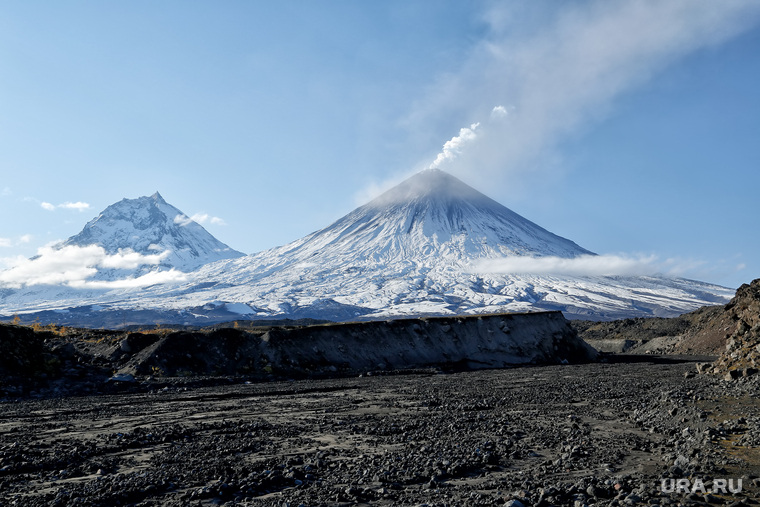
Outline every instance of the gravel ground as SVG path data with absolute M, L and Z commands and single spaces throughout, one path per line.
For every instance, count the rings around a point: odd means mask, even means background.
M 442 373 L 433 370 L 337 379 L 205 386 L 193 379 L 161 379 L 161 383 L 142 385 L 143 392 L 3 401 L 0 405 L 0 505 L 42 506 L 191 505 L 492 505 L 531 506 L 570 505 L 759 505 L 760 487 L 760 382 L 757 376 L 730 382 L 694 373 L 693 359 L 628 357 L 623 362 Z

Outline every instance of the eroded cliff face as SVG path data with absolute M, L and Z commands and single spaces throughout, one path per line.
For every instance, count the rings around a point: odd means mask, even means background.
M 760 371 L 760 279 L 756 279 L 749 284 L 742 285 L 737 291 L 736 295 L 726 307 L 726 312 L 736 323 L 735 330 L 726 343 L 725 350 L 712 366 L 712 372 L 719 375 L 723 375 L 728 379 L 734 379 L 754 375 Z
M 589 362 L 596 358 L 596 351 L 580 339 L 560 312 L 410 319 L 336 324 L 254 327 L 243 329 L 225 327 L 196 331 L 174 331 L 161 328 L 129 333 L 114 331 L 47 327 L 38 331 L 19 326 L 0 326 L 0 349 L 8 361 L 0 360 L 0 396 L 23 396 L 31 393 L 59 395 L 107 391 L 118 384 L 124 387 L 127 382 L 138 390 L 142 382 L 181 377 L 235 377 L 253 380 L 353 375 L 364 373 L 421 368 L 464 369 L 498 368 L 521 365 Z
M 395 369 L 454 364 L 470 369 L 502 367 L 527 364 L 546 364 L 588 361 L 595 358 L 595 351 L 576 336 L 560 312 L 494 315 L 474 317 L 409 319 L 378 322 L 315 326 L 291 330 L 275 328 L 263 335 L 261 351 L 273 365 L 288 365 L 321 369 L 333 367 L 350 370 Z
M 375 322 L 332 324 L 297 327 L 274 327 L 258 332 L 224 329 L 208 333 L 182 332 L 171 333 L 136 351 L 137 335 L 128 335 L 123 346 L 120 372 L 141 375 L 157 372 L 166 375 L 191 374 L 304 375 L 360 372 L 442 366 L 450 366 L 469 369 L 492 368 L 531 364 L 555 364 L 567 362 L 585 362 L 595 359 L 596 351 L 579 339 L 560 312 L 410 319 Z

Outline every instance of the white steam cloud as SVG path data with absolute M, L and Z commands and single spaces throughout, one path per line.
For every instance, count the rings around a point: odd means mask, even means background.
M 139 277 L 112 281 L 97 281 L 88 279 L 98 272 L 98 268 L 111 269 L 133 269 L 145 265 L 157 265 L 171 253 L 167 251 L 157 254 L 143 255 L 128 249 L 122 250 L 115 254 L 108 254 L 103 247 L 97 245 L 79 246 L 71 245 L 57 248 L 51 244 L 38 249 L 37 256 L 30 259 L 17 259 L 10 268 L 0 272 L 0 287 L 17 288 L 36 285 L 65 285 L 77 288 L 115 288 L 147 286 L 152 284 L 184 280 L 185 274 L 175 270 L 152 272 Z
M 642 276 L 661 275 L 678 276 L 695 269 L 703 262 L 678 259 L 669 259 L 662 261 L 653 255 L 645 256 L 603 255 L 583 255 L 573 258 L 566 258 L 549 256 L 545 257 L 536 257 L 520 256 L 481 260 L 473 266 L 472 272 L 479 273 L 520 274 L 580 276 Z
M 486 38 L 475 46 L 461 68 L 438 79 L 423 100 L 418 101 L 407 119 L 410 128 L 420 132 L 459 117 L 467 123 L 487 115 L 505 117 L 503 122 L 478 133 L 477 147 L 460 154 L 461 145 L 453 144 L 450 153 L 458 156 L 457 164 L 451 164 L 451 172 L 486 178 L 544 167 L 535 158 L 547 155 L 565 137 L 605 117 L 620 96 L 637 88 L 676 61 L 700 49 L 716 45 L 738 35 L 760 20 L 760 2 L 748 0 L 641 0 L 622 2 L 592 0 L 580 2 L 510 2 L 494 3 L 484 17 L 490 29 Z M 445 148 L 434 164 L 451 159 Z M 459 141 L 470 141 L 473 133 L 464 132 Z M 503 106 L 492 109 L 494 104 L 510 104 L 509 109 Z
M 430 169 L 439 168 L 444 162 L 454 160 L 460 154 L 461 154 L 464 147 L 475 140 L 477 136 L 475 132 L 479 125 L 479 123 L 475 123 L 467 127 L 461 128 L 459 134 L 448 141 L 443 145 L 442 151 L 438 154 L 436 158 L 429 166 Z

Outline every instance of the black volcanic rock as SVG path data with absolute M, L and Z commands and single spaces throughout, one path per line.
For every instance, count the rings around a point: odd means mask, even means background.
M 728 340 L 725 351 L 714 364 L 714 373 L 724 375 L 729 379 L 752 375 L 760 373 L 760 279 L 756 279 L 749 284 L 743 284 L 737 291 L 736 295 L 726 306 L 726 312 L 736 323 L 735 330 Z

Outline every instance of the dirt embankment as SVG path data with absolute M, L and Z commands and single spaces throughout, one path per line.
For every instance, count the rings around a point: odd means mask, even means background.
M 66 394 L 73 388 L 96 393 L 109 376 L 113 385 L 135 382 L 137 378 L 244 376 L 252 380 L 352 375 L 361 372 L 436 367 L 463 369 L 491 368 L 528 364 L 552 364 L 589 361 L 595 359 L 596 351 L 580 340 L 560 312 L 492 315 L 467 317 L 405 319 L 400 320 L 306 326 L 239 329 L 223 328 L 204 331 L 155 330 L 141 333 L 50 329 L 36 333 L 18 326 L 0 326 L 0 345 L 30 358 L 20 359 L 34 366 L 19 369 L 28 377 L 12 376 L 0 381 L 0 395 L 15 396 L 48 386 Z
M 717 356 L 725 349 L 725 345 L 736 324 L 727 312 L 724 306 L 710 306 L 673 318 L 632 318 L 606 322 L 586 321 L 571 321 L 579 336 L 598 350 L 613 353 L 634 353 L 675 354 L 709 356 Z
M 571 324 L 581 338 L 602 352 L 641 354 L 645 353 L 720 356 L 712 363 L 700 363 L 697 368 L 700 373 L 709 373 L 730 380 L 760 374 L 760 278 L 752 282 L 741 286 L 732 300 L 724 306 L 706 307 L 676 318 L 627 319 L 609 322 L 575 321 Z

